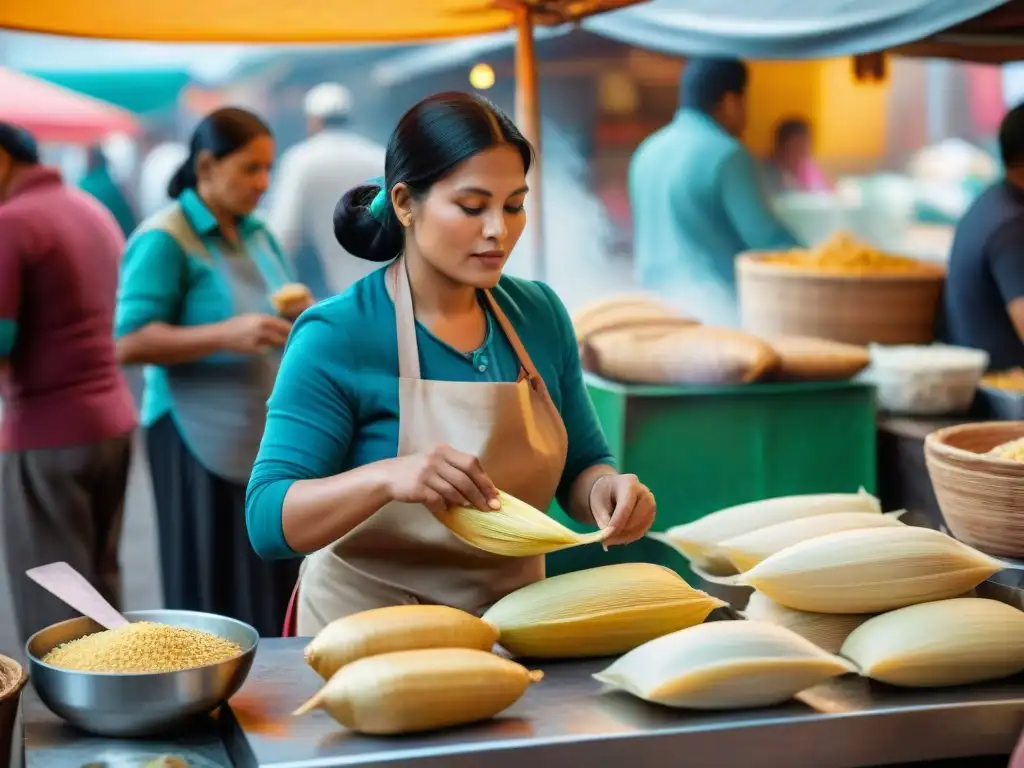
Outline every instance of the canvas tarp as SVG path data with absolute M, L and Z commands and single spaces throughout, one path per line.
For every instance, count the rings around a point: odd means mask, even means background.
M 586 20 L 583 25 L 590 31 L 620 41 L 676 55 L 691 56 L 732 56 L 754 59 L 796 59 L 821 58 L 877 52 L 927 40 L 1000 7 L 1015 4 L 1002 0 L 758 0 L 656 0 Z M 949 44 L 929 43 L 939 55 L 948 55 Z

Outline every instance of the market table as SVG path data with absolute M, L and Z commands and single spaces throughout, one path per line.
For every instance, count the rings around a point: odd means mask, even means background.
M 24 747 L 24 755 L 22 763 L 14 762 L 12 768 L 116 768 L 141 768 L 160 756 L 169 755 L 177 756 L 186 760 L 191 768 L 232 768 L 218 725 L 212 718 L 201 719 L 188 733 L 151 740 L 134 740 L 106 738 L 86 734 L 67 725 L 43 705 L 29 684 L 24 690 L 21 705 L 21 729 Z
M 539 664 L 547 675 L 516 704 L 492 722 L 437 733 L 393 738 L 372 738 L 349 733 L 322 712 L 296 719 L 288 714 L 317 690 L 320 678 L 302 663 L 303 639 L 279 639 L 262 642 L 250 679 L 221 718 L 227 749 L 236 768 L 326 768 L 330 766 L 407 766 L 411 768 L 540 768 L 606 764 L 714 768 L 723 766 L 809 768 L 841 768 L 1010 753 L 1024 724 L 1024 677 L 989 685 L 929 692 L 894 689 L 851 677 L 802 693 L 803 700 L 778 707 L 738 712 L 704 713 L 676 711 L 647 704 L 620 693 L 607 693 L 589 676 L 607 665 L 606 659 Z M 979 768 L 987 763 L 975 758 L 970 765 Z M 1005 756 L 992 763 L 1005 766 Z
M 542 664 L 547 677 L 497 720 L 434 734 L 382 739 L 349 734 L 323 713 L 293 719 L 289 713 L 316 690 L 321 681 L 302 661 L 303 638 L 263 640 L 250 678 L 230 706 L 183 737 L 160 740 L 117 740 L 89 736 L 64 725 L 28 693 L 24 707 L 26 768 L 81 768 L 85 766 L 140 768 L 161 754 L 181 756 L 194 768 L 328 768 L 332 766 L 407 766 L 411 768 L 509 768 L 604 764 L 612 760 L 646 768 L 697 768 L 741 765 L 745 768 L 844 768 L 889 765 L 928 759 L 930 768 L 960 765 L 953 757 L 970 757 L 969 768 L 1003 767 L 1024 724 L 1024 679 L 936 692 L 898 690 L 852 678 L 806 691 L 801 702 L 745 712 L 695 713 L 658 708 L 617 693 L 607 693 L 589 676 L 608 662 L 599 660 Z M 987 761 L 980 755 L 1003 755 Z

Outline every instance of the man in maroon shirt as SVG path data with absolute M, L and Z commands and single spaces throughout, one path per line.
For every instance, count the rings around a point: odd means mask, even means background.
M 117 606 L 119 598 L 118 550 L 135 418 L 132 396 L 117 364 L 112 329 L 120 257 L 125 240 L 111 214 L 85 193 L 64 184 L 57 170 L 40 165 L 35 141 L 22 129 L 0 122 L 0 394 L 4 400 L 0 428 L 0 522 L 2 526 L 3 562 L 8 573 L 19 631 L 24 638 L 50 624 L 77 614 L 29 581 L 23 573 L 29 568 L 55 561 L 68 561 Z

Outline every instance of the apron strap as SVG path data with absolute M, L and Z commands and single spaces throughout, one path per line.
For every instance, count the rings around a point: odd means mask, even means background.
M 492 295 L 491 290 L 484 291 L 490 308 L 506 337 L 512 346 L 527 377 L 533 384 L 542 381 L 529 355 L 509 320 Z
M 399 365 L 399 375 L 403 378 L 420 378 L 421 374 L 416 335 L 416 325 L 412 300 L 412 295 L 406 263 L 402 255 L 391 272 L 394 276 L 394 298 L 396 318 Z M 529 355 L 506 315 L 489 290 L 484 292 L 490 309 L 501 329 L 511 345 L 527 378 L 534 384 L 541 381 L 540 377 Z
M 408 273 L 403 255 L 397 261 L 391 272 L 394 276 L 394 298 L 396 317 L 399 366 L 399 374 L 401 378 L 420 379 L 421 374 L 416 333 L 416 324 Z

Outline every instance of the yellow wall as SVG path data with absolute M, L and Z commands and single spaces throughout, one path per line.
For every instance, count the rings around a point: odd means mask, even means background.
M 812 124 L 816 156 L 823 164 L 838 161 L 882 159 L 885 148 L 888 91 L 890 82 L 859 82 L 854 79 L 852 63 L 848 57 L 821 61 L 757 61 L 749 63 L 751 76 L 748 100 L 748 126 L 745 141 L 755 154 L 764 156 L 770 149 L 775 125 L 781 118 L 801 116 Z
M 757 61 L 748 63 L 750 74 L 747 102 L 748 124 L 744 140 L 754 154 L 762 156 L 768 153 L 771 147 L 775 125 L 781 119 L 794 116 L 805 116 L 817 123 L 818 99 L 818 77 L 819 63 L 814 61 Z

